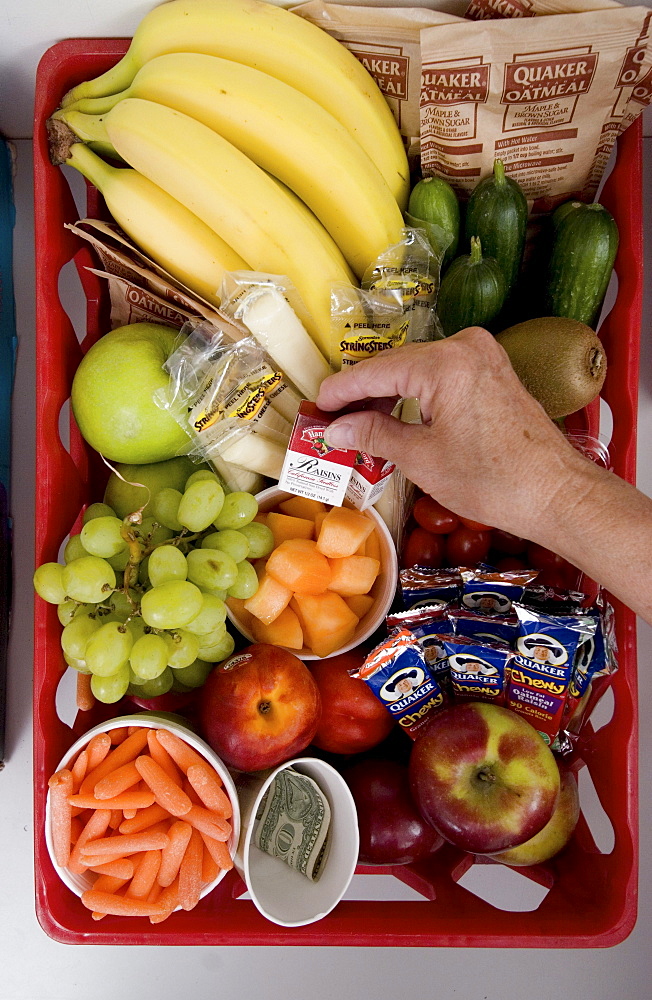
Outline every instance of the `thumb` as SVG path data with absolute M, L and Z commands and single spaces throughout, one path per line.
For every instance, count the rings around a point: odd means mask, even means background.
M 423 448 L 426 443 L 424 439 L 427 429 L 420 424 L 408 424 L 376 410 L 365 410 L 343 416 L 334 421 L 325 431 L 324 436 L 327 444 L 340 448 L 355 449 L 393 462 L 398 465 L 404 465 L 414 448 Z

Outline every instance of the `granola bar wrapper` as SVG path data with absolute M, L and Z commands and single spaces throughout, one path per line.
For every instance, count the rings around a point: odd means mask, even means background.
M 427 722 L 432 712 L 440 711 L 445 706 L 445 697 L 425 658 L 424 652 L 414 635 L 407 628 L 396 631 L 371 651 L 360 668 L 350 674 L 365 681 L 374 695 L 385 707 L 394 720 L 412 739 L 416 739 L 419 732 Z
M 403 602 L 406 610 L 430 604 L 434 601 L 454 602 L 459 600 L 462 589 L 462 579 L 459 569 L 455 568 L 439 569 L 432 569 L 416 566 L 400 570 L 399 579 Z
M 513 611 L 505 616 L 491 616 L 483 615 L 461 608 L 449 612 L 448 616 L 453 625 L 455 635 L 470 638 L 481 641 L 503 643 L 512 646 L 517 638 L 519 625 L 518 618 Z
M 506 706 L 526 718 L 541 735 L 548 745 L 553 745 L 561 729 L 577 651 L 588 635 L 596 632 L 596 621 L 587 615 L 547 615 L 517 604 L 515 610 L 519 620 L 519 633 L 516 640 L 507 688 Z
M 447 654 L 443 646 L 443 637 L 454 634 L 454 626 L 451 614 L 455 606 L 444 602 L 439 602 L 392 614 L 386 618 L 387 629 L 408 629 L 420 644 L 430 671 L 436 679 L 445 695 L 451 696 L 450 677 L 450 667 Z
M 437 175 L 446 178 L 464 199 L 481 179 L 492 172 L 494 160 L 500 157 L 508 174 L 520 184 L 535 214 L 551 212 L 559 203 L 573 197 L 591 202 L 595 195 L 616 138 L 652 100 L 652 48 L 650 44 L 651 9 L 641 6 L 615 6 L 593 11 L 545 16 L 470 21 L 424 29 L 421 34 L 422 63 L 421 112 L 421 164 L 424 175 Z
M 537 570 L 526 571 L 522 570 L 499 571 L 490 569 L 483 570 L 463 569 L 461 573 L 463 584 L 461 599 L 462 607 L 486 616 L 504 616 L 511 612 L 514 602 L 521 600 L 525 587 L 532 583 L 538 574 Z
M 507 644 L 455 636 L 449 638 L 443 637 L 442 645 L 448 659 L 450 674 L 450 686 L 454 700 L 463 700 L 467 699 L 489 701 L 504 706 L 506 702 L 506 683 L 514 653 Z

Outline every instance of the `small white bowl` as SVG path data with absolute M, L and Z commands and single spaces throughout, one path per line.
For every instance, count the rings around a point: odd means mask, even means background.
M 352 639 L 348 643 L 333 651 L 329 656 L 336 656 L 355 648 L 371 636 L 384 620 L 394 599 L 398 577 L 398 563 L 396 549 L 391 535 L 385 523 L 374 508 L 370 507 L 364 512 L 374 523 L 380 546 L 380 571 L 370 592 L 375 602 L 371 609 L 359 622 Z M 261 513 L 265 513 L 277 507 L 280 502 L 291 497 L 291 494 L 273 486 L 256 495 Z M 229 619 L 249 642 L 255 642 L 254 638 L 236 613 L 229 608 L 227 602 L 227 611 Z M 302 660 L 313 660 L 322 659 L 305 646 L 302 650 L 287 649 Z M 352 506 L 347 502 L 346 506 Z
M 226 767 L 210 746 L 198 737 L 186 726 L 164 715 L 153 712 L 145 712 L 131 715 L 116 717 L 92 728 L 73 744 L 59 763 L 57 771 L 70 766 L 78 754 L 94 735 L 125 726 L 134 726 L 168 730 L 179 737 L 206 760 L 209 765 L 214 768 L 220 777 L 233 808 L 233 815 L 230 821 L 232 825 L 232 833 L 228 842 L 229 852 L 233 858 L 240 835 L 240 812 L 238 796 L 232 777 Z M 46 843 L 52 864 L 62 880 L 78 897 L 92 887 L 95 877 L 73 873 L 66 867 L 59 866 L 55 860 L 51 830 L 50 797 L 49 791 L 46 802 L 45 831 Z M 227 873 L 223 869 L 214 880 L 203 887 L 200 894 L 201 899 L 215 888 Z
M 356 806 L 350 791 L 342 776 L 329 764 L 317 758 L 298 757 L 268 771 L 238 774 L 236 781 L 241 811 L 241 834 L 234 860 L 236 868 L 246 885 L 256 907 L 263 916 L 280 926 L 297 927 L 312 923 L 327 915 L 343 897 L 355 872 L 359 849 L 359 836 Z M 256 813 L 269 786 L 278 772 L 290 767 L 314 780 L 327 799 L 331 809 L 330 841 L 328 853 L 320 878 L 314 882 L 288 865 L 281 859 L 270 855 L 260 849 L 252 842 Z

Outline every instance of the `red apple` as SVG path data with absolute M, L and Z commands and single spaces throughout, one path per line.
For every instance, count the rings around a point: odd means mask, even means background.
M 510 866 L 521 866 L 539 864 L 551 858 L 565 847 L 573 834 L 579 818 L 580 810 L 577 780 L 573 772 L 562 770 L 559 798 L 551 819 L 541 831 L 528 841 L 501 853 L 491 856 L 496 860 Z
M 294 756 L 310 744 L 317 730 L 321 709 L 319 690 L 310 672 L 301 660 L 290 652 L 267 643 L 258 643 L 247 647 L 214 668 L 203 686 L 199 719 L 203 736 L 228 767 L 244 771 L 256 771 L 276 766 Z
M 420 815 L 410 793 L 408 768 L 393 759 L 368 759 L 349 766 L 342 773 L 351 791 L 357 808 L 360 839 L 359 860 L 361 864 L 376 865 L 407 864 L 425 858 L 443 845 L 443 839 Z
M 490 703 L 468 702 L 454 705 L 435 715 L 413 745 L 409 765 L 411 790 L 421 814 L 449 842 L 470 853 L 493 854 L 523 843 L 539 832 L 551 818 L 558 799 L 560 784 L 559 770 L 552 752 L 530 723 L 515 713 Z
M 309 667 L 321 694 L 322 712 L 320 722 L 313 742 L 318 748 L 337 754 L 353 754 L 363 752 L 375 746 L 388 736 L 394 725 L 393 720 L 381 702 L 374 696 L 365 682 L 350 676 L 348 671 L 361 667 L 366 654 L 365 649 L 357 649 L 328 659 L 312 662 Z

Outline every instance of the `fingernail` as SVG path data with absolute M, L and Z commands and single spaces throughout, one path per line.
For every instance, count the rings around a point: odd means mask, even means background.
M 353 428 L 350 422 L 345 420 L 339 420 L 325 429 L 324 433 L 324 437 L 327 444 L 333 447 L 344 448 L 349 448 L 355 446 Z

